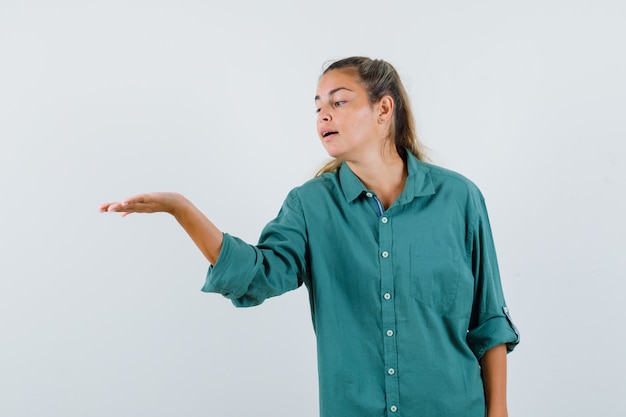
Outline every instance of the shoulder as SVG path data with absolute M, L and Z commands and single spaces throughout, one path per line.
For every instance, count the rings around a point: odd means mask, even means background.
M 455 171 L 432 164 L 424 162 L 419 162 L 420 166 L 422 169 L 430 174 L 432 179 L 435 184 L 444 184 L 474 190 L 478 190 L 478 187 L 469 179 L 465 176 Z
M 482 193 L 478 186 L 471 180 L 465 176 L 452 170 L 428 163 L 423 162 L 419 162 L 416 169 L 420 171 L 429 178 L 433 186 L 436 198 L 442 199 L 450 203 L 455 202 L 457 206 L 463 207 L 470 212 L 475 213 L 484 211 L 485 203 L 484 198 Z
M 309 217 L 318 217 L 325 213 L 325 215 L 331 215 L 340 207 L 346 204 L 346 198 L 338 180 L 339 172 L 333 172 L 320 175 L 307 181 L 301 185 L 292 189 L 287 196 L 286 203 L 294 207 Z
M 291 190 L 289 194 L 291 196 L 296 196 L 301 199 L 319 198 L 325 196 L 335 193 L 338 186 L 337 175 L 337 171 L 326 173 L 311 179 L 299 186 Z
M 441 190 L 457 192 L 466 195 L 470 197 L 482 199 L 482 194 L 478 186 L 471 180 L 465 176 L 455 171 L 425 162 L 420 162 L 421 168 L 430 175 L 431 179 L 436 190 Z

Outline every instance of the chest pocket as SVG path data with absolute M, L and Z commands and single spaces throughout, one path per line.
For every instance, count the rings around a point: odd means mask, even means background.
M 463 274 L 463 267 L 461 257 L 453 253 L 449 247 L 434 247 L 425 249 L 410 247 L 410 294 L 418 302 L 428 307 L 444 313 L 450 309 L 455 300 Z

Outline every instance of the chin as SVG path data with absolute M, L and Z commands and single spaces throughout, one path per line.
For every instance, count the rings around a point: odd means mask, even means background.
M 324 145 L 324 147 L 326 151 L 331 158 L 341 158 L 341 155 L 343 155 L 343 152 L 342 152 L 335 147 L 331 145 L 329 146 Z

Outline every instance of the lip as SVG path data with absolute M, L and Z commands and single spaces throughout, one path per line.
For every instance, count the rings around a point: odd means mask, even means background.
M 328 140 L 332 138 L 338 134 L 338 132 L 337 131 L 329 130 L 324 130 L 319 132 L 320 136 L 322 140 Z

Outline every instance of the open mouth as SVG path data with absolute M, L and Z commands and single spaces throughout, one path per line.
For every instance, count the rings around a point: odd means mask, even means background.
M 335 131 L 326 131 L 322 133 L 322 137 L 324 137 L 325 138 L 338 133 Z

